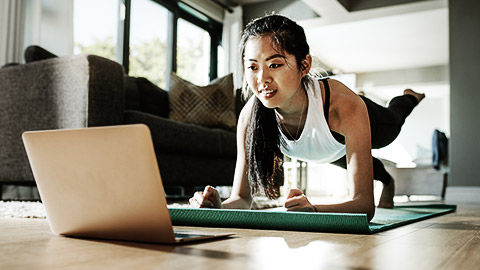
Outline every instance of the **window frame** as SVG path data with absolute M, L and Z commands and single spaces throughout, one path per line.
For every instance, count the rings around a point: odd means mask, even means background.
M 211 38 L 210 51 L 210 66 L 209 77 L 210 81 L 216 79 L 218 76 L 218 48 L 221 44 L 222 38 L 222 32 L 223 24 L 216 21 L 204 14 L 204 16 L 208 18 L 208 22 L 203 20 L 183 9 L 179 5 L 180 0 L 148 0 L 158 4 L 169 10 L 171 15 L 168 19 L 169 21 L 169 26 L 167 38 L 167 72 L 176 72 L 177 68 L 176 62 L 177 56 L 177 31 L 178 19 L 183 19 L 199 27 L 208 32 Z M 129 71 L 130 31 L 131 11 L 131 6 L 132 0 L 120 0 L 119 5 L 125 5 L 125 18 L 121 26 L 119 22 L 119 31 L 118 36 L 123 38 L 123 42 L 121 50 L 121 61 L 127 75 Z M 169 81 L 169 76 L 165 76 L 167 80 L 166 84 L 168 89 Z M 183 5 L 187 5 L 186 3 L 182 2 Z M 194 9 L 193 7 L 189 6 L 190 8 Z

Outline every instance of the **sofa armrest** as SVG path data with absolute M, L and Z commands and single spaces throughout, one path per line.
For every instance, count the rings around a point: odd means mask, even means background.
M 35 130 L 69 128 L 78 128 L 92 126 L 120 124 L 123 120 L 124 92 L 124 74 L 123 67 L 119 64 L 101 57 L 90 55 L 75 55 L 61 57 L 0 69 L 0 181 L 7 182 L 33 180 L 33 178 L 21 138 L 22 131 Z
M 123 116 L 125 100 L 125 75 L 123 66 L 116 62 L 94 55 L 87 55 L 89 78 L 87 86 L 88 88 L 88 113 L 85 117 L 87 118 L 87 126 L 94 126 L 115 125 L 123 123 Z

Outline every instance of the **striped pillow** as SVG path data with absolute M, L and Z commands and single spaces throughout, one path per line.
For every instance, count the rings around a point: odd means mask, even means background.
M 211 128 L 218 128 L 235 131 L 236 123 L 234 100 L 233 74 L 230 74 L 214 81 L 207 86 L 197 86 L 183 79 L 172 73 L 170 77 L 170 88 L 169 92 L 170 110 L 170 119 L 186 123 L 194 124 Z

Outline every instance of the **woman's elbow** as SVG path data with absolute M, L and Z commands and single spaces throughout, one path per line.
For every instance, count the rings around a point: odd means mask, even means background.
M 360 197 L 360 196 L 354 199 L 355 202 L 356 200 L 358 214 L 359 213 L 363 213 L 367 215 L 367 218 L 369 222 L 372 220 L 375 214 L 375 204 L 373 198 L 364 196 Z
M 370 222 L 373 218 L 375 214 L 375 206 L 372 202 L 372 204 L 370 204 L 366 207 L 365 208 L 365 212 L 367 215 L 367 220 Z

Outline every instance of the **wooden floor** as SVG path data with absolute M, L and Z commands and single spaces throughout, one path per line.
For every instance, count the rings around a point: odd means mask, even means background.
M 86 240 L 55 236 L 50 233 L 46 220 L 38 219 L 0 219 L 0 269 L 187 269 L 231 270 L 236 269 L 363 269 L 479 269 L 480 261 L 480 204 L 460 204 L 456 212 L 371 235 L 363 235 L 234 229 L 204 228 L 203 231 L 227 231 L 237 233 L 234 238 L 192 244 L 175 246 L 122 242 Z M 199 228 L 176 227 L 180 229 L 197 229 Z

